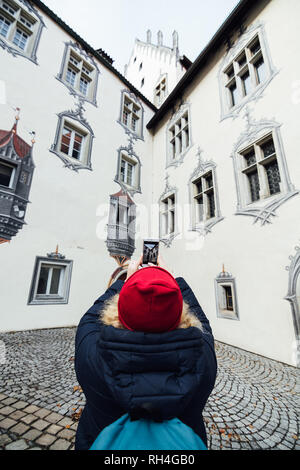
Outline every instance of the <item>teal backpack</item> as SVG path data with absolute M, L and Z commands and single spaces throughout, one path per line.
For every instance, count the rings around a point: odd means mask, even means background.
M 128 413 L 102 430 L 92 445 L 89 450 L 207 450 L 207 449 L 200 437 L 189 427 L 176 418 L 159 422 L 143 418 L 132 420 Z

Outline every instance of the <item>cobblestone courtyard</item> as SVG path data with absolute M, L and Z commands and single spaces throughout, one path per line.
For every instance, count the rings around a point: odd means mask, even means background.
M 4 342 L 6 350 L 6 359 L 5 364 L 0 365 L 1 376 L 0 391 L 0 448 L 8 450 L 13 449 L 28 449 L 73 450 L 78 417 L 85 402 L 84 396 L 76 380 L 74 369 L 74 346 L 75 328 L 63 328 L 0 334 L 0 339 Z M 204 410 L 204 415 L 210 449 L 227 449 L 238 450 L 265 449 L 300 450 L 299 409 L 299 369 L 220 343 L 216 341 L 216 349 L 218 361 L 218 375 L 214 390 Z

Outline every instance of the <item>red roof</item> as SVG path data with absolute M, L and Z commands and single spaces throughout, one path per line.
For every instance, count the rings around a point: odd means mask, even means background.
M 17 135 L 17 129 L 16 122 L 13 127 L 10 131 L 0 130 L 0 148 L 3 147 L 8 144 L 11 139 L 12 138 L 13 138 L 13 142 L 14 148 L 17 154 L 20 158 L 24 158 L 25 157 L 30 153 L 31 147 L 30 145 L 25 142 L 22 138 Z

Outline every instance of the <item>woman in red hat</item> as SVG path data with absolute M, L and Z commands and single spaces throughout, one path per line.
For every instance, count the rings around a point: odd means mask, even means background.
M 191 289 L 182 277 L 174 278 L 159 257 L 158 266 L 141 267 L 142 258 L 130 262 L 126 281 L 117 280 L 94 304 L 82 318 L 77 329 L 75 344 L 75 368 L 78 381 L 82 388 L 86 398 L 86 405 L 81 416 L 77 430 L 75 446 L 76 450 L 88 450 L 100 432 L 126 413 L 135 418 L 144 417 L 160 421 L 178 418 L 200 436 L 206 446 L 207 440 L 202 411 L 215 384 L 217 365 L 212 332 L 209 322 Z

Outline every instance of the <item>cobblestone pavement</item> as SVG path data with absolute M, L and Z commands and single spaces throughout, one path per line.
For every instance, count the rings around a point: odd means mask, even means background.
M 0 334 L 0 339 L 4 342 L 6 350 L 6 362 L 0 366 L 1 381 L 0 386 L 0 449 L 28 449 L 73 450 L 78 418 L 85 402 L 84 396 L 76 380 L 74 369 L 74 347 L 75 327 Z M 299 410 L 299 369 L 217 342 L 216 349 L 218 361 L 218 372 L 216 384 L 203 413 L 207 429 L 209 449 L 249 450 L 254 449 L 274 449 L 293 450 L 300 449 Z

